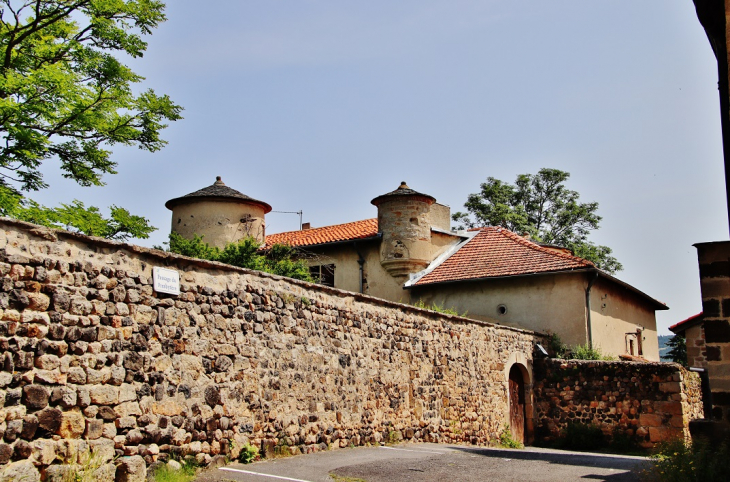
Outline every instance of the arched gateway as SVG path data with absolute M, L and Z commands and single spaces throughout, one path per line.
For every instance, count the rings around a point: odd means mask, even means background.
M 515 362 L 511 367 L 509 372 L 508 383 L 509 411 L 509 422 L 510 430 L 514 439 L 526 444 L 532 442 L 532 405 L 530 395 L 530 390 L 531 386 L 529 374 L 525 366 Z

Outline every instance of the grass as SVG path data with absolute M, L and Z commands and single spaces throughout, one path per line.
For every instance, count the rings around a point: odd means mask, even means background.
M 465 317 L 468 315 L 468 310 L 461 314 L 454 308 L 447 308 L 434 302 L 428 306 L 423 300 L 419 300 L 411 305 L 414 307 L 434 311 L 439 313 Z
M 651 467 L 643 471 L 640 475 L 642 481 L 649 482 L 726 482 L 730 473 L 730 440 L 715 445 L 702 441 L 696 441 L 690 445 L 686 444 L 680 439 L 660 445 L 658 452 L 652 458 Z
M 610 355 L 604 355 L 598 346 L 592 347 L 587 343 L 584 345 L 576 345 L 570 348 L 568 359 L 587 360 L 599 360 L 610 361 L 616 359 Z
M 197 465 L 186 461 L 181 462 L 182 468 L 180 469 L 174 469 L 166 464 L 157 469 L 155 472 L 152 480 L 155 482 L 189 482 L 195 479 L 197 469 Z
M 97 475 L 96 472 L 99 468 L 105 464 L 103 458 L 93 451 L 83 455 L 79 464 L 72 463 L 78 458 L 75 456 L 70 460 L 63 460 L 62 465 L 68 466 L 62 480 L 64 482 L 96 482 Z

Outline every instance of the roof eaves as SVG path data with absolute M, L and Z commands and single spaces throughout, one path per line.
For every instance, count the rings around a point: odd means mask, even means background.
M 624 287 L 633 292 L 640 297 L 645 299 L 655 306 L 655 310 L 669 310 L 669 307 L 664 303 L 657 300 L 649 295 L 629 284 L 599 269 L 594 268 L 598 273 L 602 277 L 612 281 Z
M 353 238 L 328 242 L 312 244 L 305 244 L 293 245 L 293 247 L 298 248 L 321 247 L 327 247 L 337 245 L 349 244 L 353 243 L 376 240 L 382 238 L 382 234 L 380 233 L 374 234 L 376 235 L 360 238 Z M 285 241 L 280 243 L 271 243 L 274 244 L 287 244 Z
M 508 275 L 491 276 L 475 278 L 469 278 L 453 280 L 439 281 L 415 285 L 405 286 L 403 288 L 407 288 L 442 285 L 466 282 L 475 282 L 489 280 L 494 280 L 515 278 L 533 276 L 571 273 L 580 271 L 583 272 L 590 272 L 596 269 L 595 268 L 586 266 L 587 267 L 580 267 L 572 269 L 567 269 L 548 271 L 541 271 Z

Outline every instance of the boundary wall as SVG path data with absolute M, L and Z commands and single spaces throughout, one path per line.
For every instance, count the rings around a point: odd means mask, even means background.
M 509 421 L 507 377 L 514 362 L 521 365 L 529 393 L 534 344 L 542 339 L 531 332 L 437 313 L 366 296 L 214 263 L 0 218 L 0 480 L 59 480 L 68 467 L 58 462 L 82 463 L 91 449 L 97 454 L 97 480 L 142 480 L 147 466 L 171 456 L 195 455 L 202 464 L 222 454 L 235 457 L 246 442 L 271 451 L 294 454 L 324 449 L 402 440 L 484 444 L 496 439 Z M 180 272 L 181 294 L 175 297 L 154 292 L 151 271 L 156 265 Z M 533 424 L 529 409 L 527 425 Z
M 652 448 L 658 443 L 677 438 L 689 439 L 688 425 L 690 420 L 703 418 L 701 383 L 698 375 L 675 363 L 650 363 L 541 359 L 534 364 L 536 411 L 536 436 L 539 442 L 548 443 L 556 441 L 569 424 L 575 423 L 599 426 L 609 441 L 617 434 L 643 448 Z

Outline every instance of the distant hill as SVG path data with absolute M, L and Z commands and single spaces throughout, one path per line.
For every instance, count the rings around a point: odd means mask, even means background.
M 666 345 L 666 344 L 673 335 L 661 335 L 663 336 L 658 336 L 659 354 L 661 359 L 663 360 L 665 355 L 666 355 L 670 348 Z

